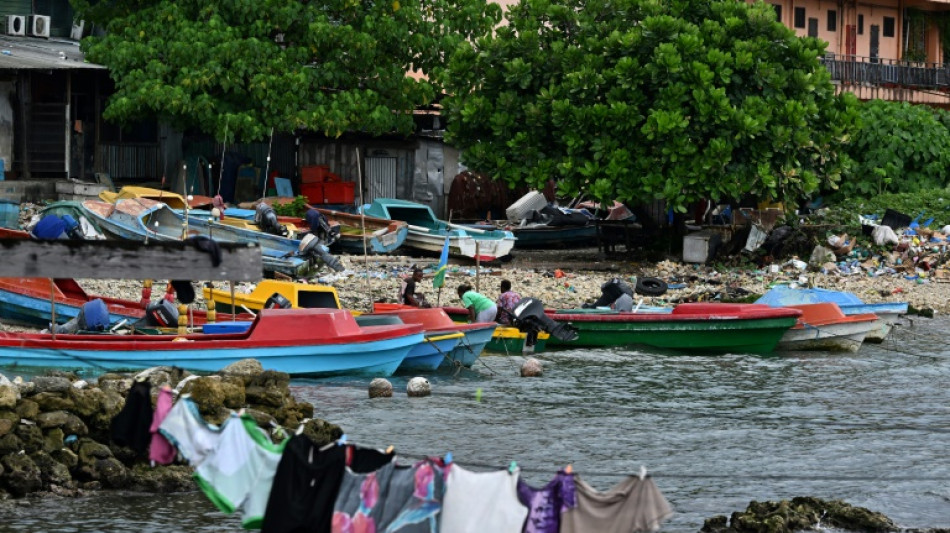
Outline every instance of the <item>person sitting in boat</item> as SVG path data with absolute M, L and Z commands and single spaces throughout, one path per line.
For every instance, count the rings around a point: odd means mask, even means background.
M 400 292 L 400 304 L 409 305 L 415 307 L 422 307 L 426 308 L 431 306 L 425 301 L 425 297 L 420 293 L 416 292 L 416 284 L 422 281 L 423 277 L 423 270 L 417 267 L 413 267 L 411 276 L 403 281 Z
M 502 280 L 500 288 L 501 293 L 496 303 L 498 310 L 497 322 L 508 325 L 512 324 L 514 319 L 513 310 L 521 300 L 521 296 L 512 290 L 512 286 L 510 280 Z
M 468 310 L 470 322 L 493 322 L 496 318 L 498 311 L 497 305 L 491 300 L 485 296 L 479 293 L 474 291 L 470 285 L 464 284 L 458 287 L 458 296 L 463 301 L 463 306 Z

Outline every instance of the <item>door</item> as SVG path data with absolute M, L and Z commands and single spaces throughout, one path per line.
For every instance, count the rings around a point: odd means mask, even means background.
M 856 55 L 856 25 L 846 25 L 846 36 L 845 53 L 852 56 Z
M 870 63 L 877 63 L 879 56 L 879 45 L 880 29 L 879 25 L 870 25 Z
M 808 18 L 808 26 L 807 33 L 809 37 L 813 37 L 818 38 L 818 18 Z
M 386 156 L 380 154 L 364 158 L 366 173 L 366 194 L 365 203 L 370 203 L 377 198 L 400 198 L 397 187 L 397 158 Z

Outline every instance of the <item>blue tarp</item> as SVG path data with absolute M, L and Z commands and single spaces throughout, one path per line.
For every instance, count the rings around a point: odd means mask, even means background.
M 865 303 L 853 293 L 823 289 L 792 288 L 787 286 L 776 286 L 765 293 L 756 303 L 764 304 L 774 307 L 781 307 L 793 305 L 820 303 L 836 303 L 846 315 L 877 312 L 902 314 L 907 312 L 907 302 L 869 304 Z

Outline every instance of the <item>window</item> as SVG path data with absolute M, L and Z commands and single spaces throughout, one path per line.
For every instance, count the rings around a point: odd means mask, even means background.
M 883 22 L 883 37 L 895 37 L 895 17 L 884 17 Z
M 827 31 L 831 32 L 835 32 L 837 28 L 837 14 L 836 10 L 829 10 L 827 20 Z
M 777 4 L 771 4 L 774 9 L 776 14 L 776 18 L 778 22 L 782 22 L 782 6 Z
M 805 28 L 806 22 L 806 12 L 804 7 L 794 7 L 794 28 Z
M 859 14 L 857 20 L 857 34 L 859 35 L 863 35 L 864 33 L 864 16 L 863 14 Z

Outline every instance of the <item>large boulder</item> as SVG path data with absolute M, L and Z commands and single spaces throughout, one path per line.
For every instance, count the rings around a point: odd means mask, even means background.
M 73 412 L 82 417 L 88 417 L 100 411 L 106 394 L 103 390 L 94 387 L 78 388 L 73 387 L 68 392 L 68 396 L 74 405 Z
M 14 428 L 16 423 L 14 421 L 7 419 L 0 419 L 0 437 L 1 437 L 9 433 Z
M 69 397 L 67 392 L 39 392 L 30 398 L 38 404 L 40 411 L 69 410 L 73 410 L 74 406 L 73 402 Z
M 71 412 L 63 411 L 51 411 L 39 415 L 36 422 L 39 427 L 44 430 L 54 428 L 61 428 L 66 435 L 84 436 L 88 433 L 88 429 L 81 419 Z
M 50 453 L 63 448 L 65 435 L 62 429 L 58 427 L 47 430 L 44 433 L 44 440 L 43 451 Z
M 809 497 L 798 497 L 791 500 L 751 502 L 745 511 L 733 513 L 728 521 L 724 516 L 717 516 L 706 520 L 701 533 L 790 533 L 813 529 L 819 524 L 825 527 L 851 531 L 861 531 L 869 533 L 881 533 L 899 530 L 887 516 L 860 507 L 856 507 L 839 500 L 825 500 Z
M 78 455 L 68 448 L 62 447 L 62 448 L 49 452 L 50 456 L 55 460 L 66 467 L 71 471 L 77 467 L 79 462 Z
M 226 366 L 220 373 L 226 376 L 238 376 L 244 378 L 246 384 L 254 377 L 259 375 L 265 371 L 260 362 L 252 358 L 237 361 Z
M 124 398 L 128 393 L 134 380 L 130 377 L 113 373 L 107 373 L 102 375 L 98 379 L 98 385 L 101 390 L 106 391 L 111 391 L 119 394 L 120 397 Z
M 143 463 L 137 463 L 129 471 L 128 489 L 156 493 L 182 492 L 195 490 L 196 486 L 192 474 L 192 468 L 184 465 L 174 465 L 152 468 Z
M 187 377 L 190 373 L 178 367 L 166 366 L 158 366 L 149 368 L 140 372 L 133 377 L 133 381 L 144 380 L 148 381 L 153 391 L 157 389 L 165 383 L 173 387 L 177 385 L 184 377 Z
M 30 456 L 34 463 L 40 471 L 42 483 L 46 487 L 53 485 L 64 487 L 72 485 L 72 480 L 69 469 L 67 466 L 57 461 L 48 453 L 42 451 L 34 453 Z
M 30 399 L 21 399 L 16 406 L 16 413 L 18 417 L 30 420 L 34 420 L 40 413 L 39 405 L 34 401 Z
M 3 468 L 3 473 L 2 477 L 4 485 L 8 492 L 13 495 L 19 497 L 42 489 L 42 479 L 40 470 L 34 463 L 30 456 L 25 454 L 9 454 L 0 458 L 0 464 Z
M 15 409 L 19 394 L 16 388 L 11 385 L 0 385 L 0 409 Z
M 343 435 L 343 431 L 338 425 L 330 423 L 324 420 L 316 419 L 311 419 L 304 424 L 303 432 L 315 445 L 320 446 L 336 441 Z
M 71 381 L 69 378 L 61 376 L 38 376 L 33 379 L 35 386 L 34 393 L 38 394 L 43 393 L 66 393 L 71 387 Z
M 20 423 L 14 430 L 14 432 L 21 442 L 22 450 L 29 454 L 43 449 L 44 445 L 44 440 L 42 430 L 34 424 Z
M 4 456 L 10 454 L 15 454 L 24 449 L 22 443 L 15 433 L 12 432 L 0 437 L 0 456 Z
M 94 479 L 100 480 L 104 487 L 114 489 L 121 489 L 126 487 L 130 478 L 128 470 L 119 460 L 113 457 L 102 459 L 97 459 L 94 465 L 95 475 Z
M 123 396 L 113 390 L 102 391 L 100 402 L 100 410 L 85 418 L 86 423 L 90 432 L 90 436 L 100 441 L 107 442 L 111 434 L 110 429 L 112 420 L 121 410 L 125 402 Z
M 224 407 L 225 398 L 234 392 L 224 385 L 219 376 L 205 376 L 191 381 L 185 386 L 183 392 L 189 392 L 201 415 L 208 421 L 212 423 L 222 423 L 227 416 L 227 411 Z

